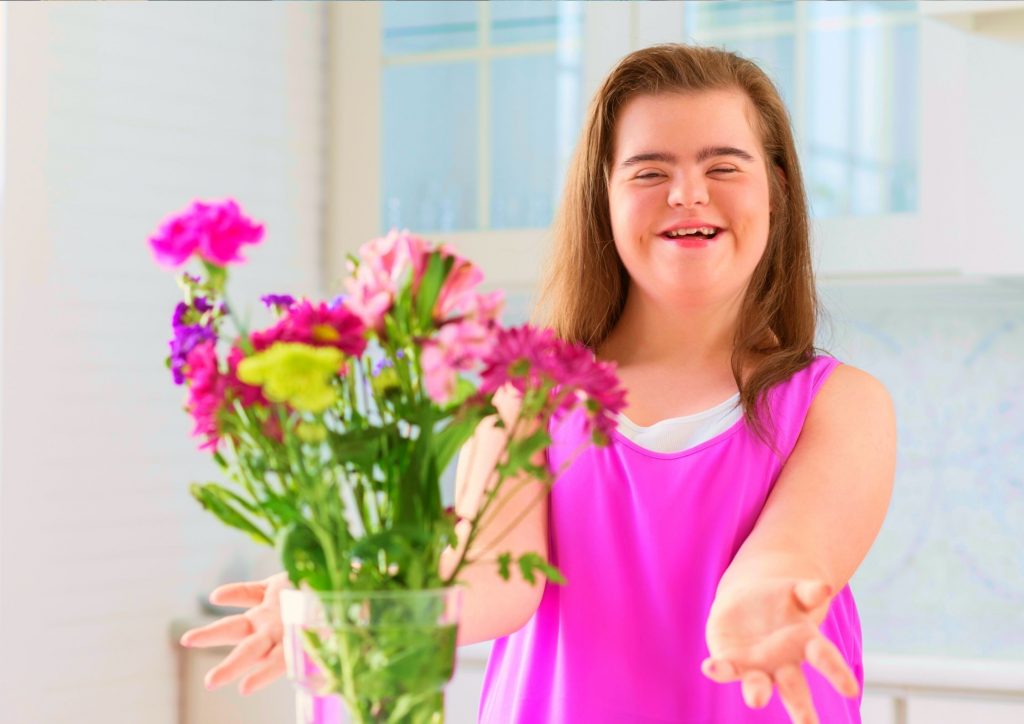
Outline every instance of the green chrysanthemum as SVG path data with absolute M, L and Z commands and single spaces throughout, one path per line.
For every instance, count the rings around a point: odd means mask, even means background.
M 277 402 L 283 402 L 298 410 L 314 413 L 322 412 L 337 400 L 337 393 L 330 385 L 330 379 L 338 374 L 345 355 L 335 347 L 316 347 L 299 343 L 277 342 L 267 349 L 243 360 L 238 364 L 237 375 L 241 381 L 251 385 L 259 385 L 268 399 Z

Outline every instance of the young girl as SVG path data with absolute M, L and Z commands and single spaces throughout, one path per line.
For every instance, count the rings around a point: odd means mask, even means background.
M 500 531 L 528 511 L 500 542 L 481 534 L 481 547 L 545 554 L 569 579 L 566 586 L 500 580 L 493 565 L 468 567 L 459 644 L 495 639 L 479 711 L 481 722 L 508 724 L 775 722 L 858 722 L 862 679 L 860 623 L 848 584 L 882 524 L 891 493 L 895 464 L 895 424 L 891 398 L 875 378 L 814 350 L 817 305 L 810 254 L 807 201 L 787 113 L 775 87 L 756 65 L 727 51 L 665 44 L 630 54 L 611 72 L 590 107 L 554 230 L 554 253 L 544 285 L 544 321 L 564 338 L 589 345 L 598 359 L 614 361 L 629 398 L 610 447 L 587 449 L 545 495 L 539 484 L 503 487 L 508 500 L 484 531 Z M 241 677 L 243 693 L 264 686 L 282 672 L 277 594 L 286 582 L 281 574 L 261 583 L 233 584 L 213 592 L 213 601 L 252 608 L 184 636 L 185 645 L 239 645 L 206 679 L 211 688 Z M 459 463 L 456 489 L 458 514 L 473 516 L 502 437 L 490 421 L 481 426 Z M 557 470 L 579 443 L 583 427 L 571 416 L 554 425 L 547 463 Z M 495 397 L 501 418 L 517 413 L 514 395 Z

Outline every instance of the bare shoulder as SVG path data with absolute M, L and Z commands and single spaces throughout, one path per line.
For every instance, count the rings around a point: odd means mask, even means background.
M 847 364 L 841 364 L 834 368 L 822 385 L 811 404 L 806 425 L 827 425 L 856 426 L 868 424 L 881 424 L 895 418 L 892 398 L 884 384 L 866 371 Z
M 815 396 L 806 417 L 794 452 L 798 458 L 812 456 L 838 463 L 841 459 L 853 465 L 865 454 L 886 462 L 884 466 L 894 465 L 896 454 L 896 419 L 893 401 L 885 385 L 869 373 L 851 365 L 840 364 L 832 371 Z

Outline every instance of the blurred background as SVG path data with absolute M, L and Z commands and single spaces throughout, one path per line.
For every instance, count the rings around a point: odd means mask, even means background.
M 216 478 L 217 470 L 190 438 L 182 393 L 163 366 L 177 291 L 172 275 L 156 267 L 144 242 L 164 217 L 196 199 L 234 198 L 267 228 L 267 238 L 232 275 L 232 298 L 254 324 L 266 321 L 256 297 L 274 291 L 325 297 L 338 293 L 345 255 L 393 226 L 453 244 L 484 267 L 488 286 L 508 289 L 507 323 L 523 320 L 530 308 L 564 174 L 589 99 L 606 72 L 627 52 L 656 42 L 683 41 L 726 47 L 758 61 L 778 83 L 794 122 L 813 213 L 816 269 L 828 313 L 818 345 L 883 380 L 896 400 L 900 454 L 893 503 L 879 539 L 852 584 L 863 619 L 867 678 L 866 723 L 1024 722 L 1024 226 L 1020 221 L 1024 115 L 1024 2 L 478 2 L 111 4 L 4 4 L 0 9 L 0 293 L 0 720 L 7 722 L 258 724 L 291 720 L 291 693 L 285 681 L 245 701 L 232 689 L 207 693 L 200 678 L 225 652 L 183 652 L 173 643 L 183 629 L 210 620 L 204 597 L 218 583 L 269 575 L 275 556 L 221 526 L 187 495 L 188 482 Z M 450 722 L 473 722 L 489 643 L 463 649 L 448 701 Z

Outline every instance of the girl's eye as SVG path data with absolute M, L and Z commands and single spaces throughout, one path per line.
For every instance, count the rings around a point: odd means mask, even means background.
M 662 174 L 652 173 L 647 173 L 649 174 L 640 175 L 635 178 L 641 179 L 654 178 L 655 178 L 661 175 Z
M 712 169 L 712 172 L 731 173 L 737 172 L 736 171 L 736 169 L 730 168 L 723 168 L 725 167 L 721 168 Z

